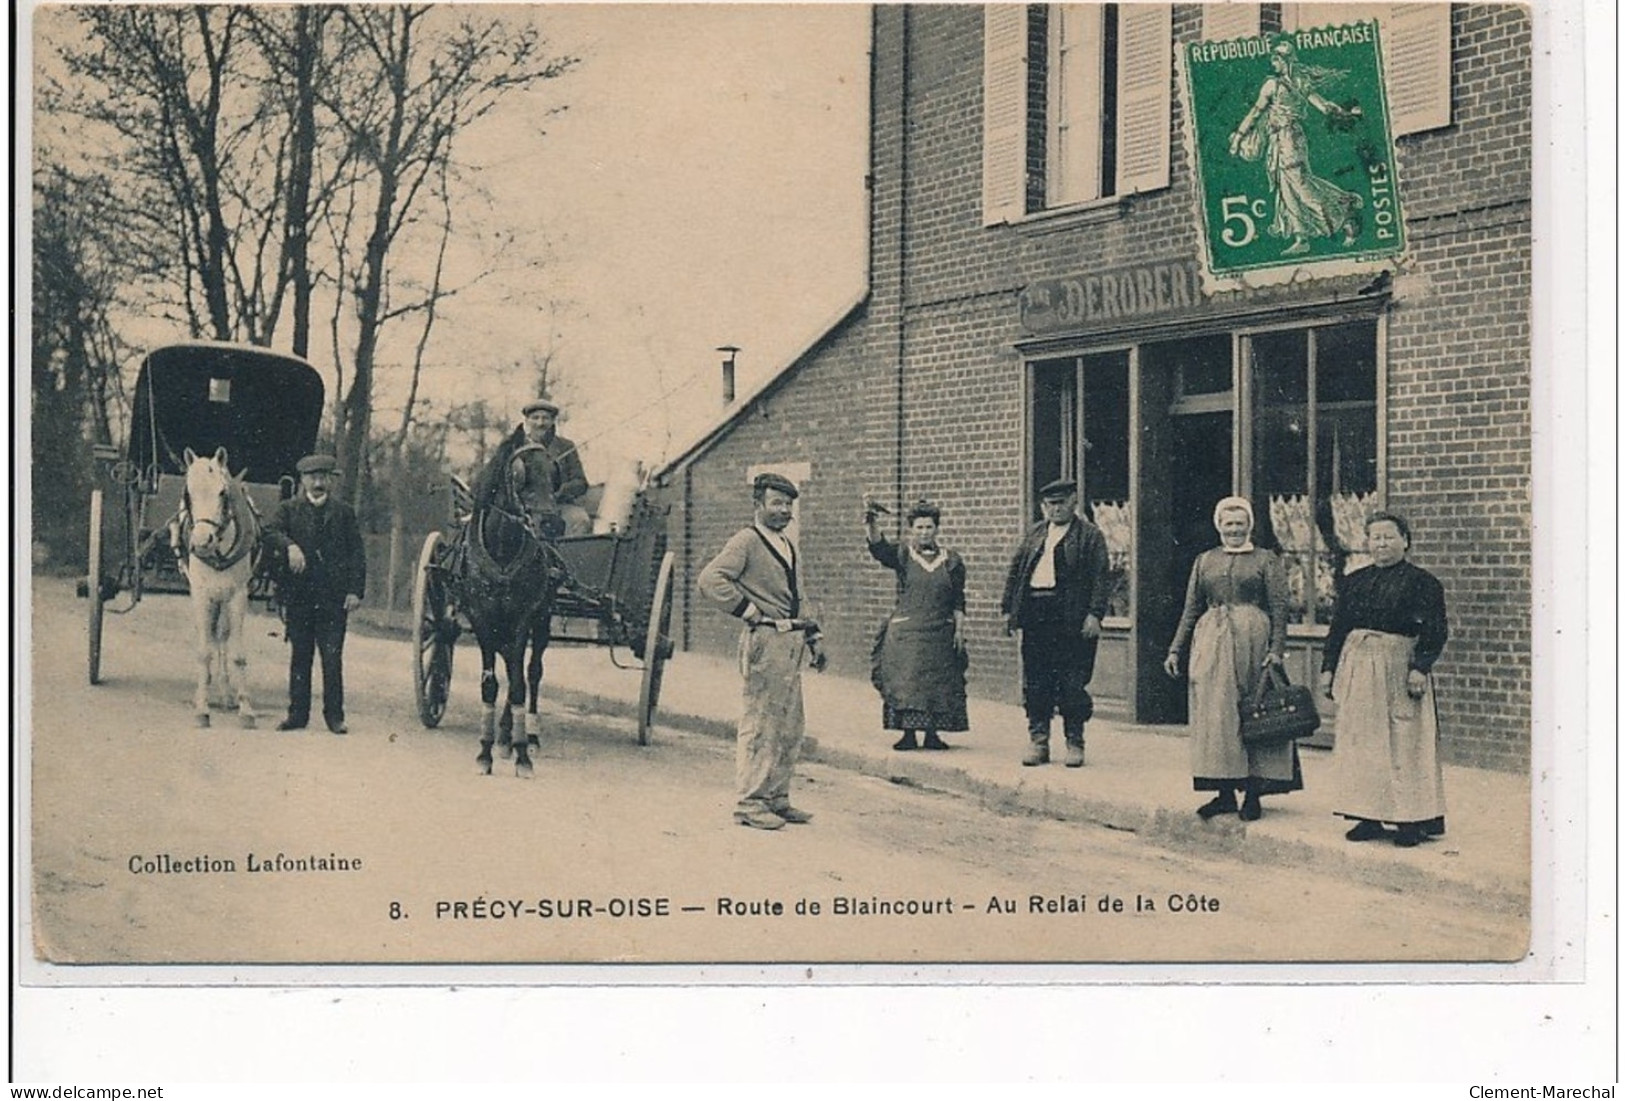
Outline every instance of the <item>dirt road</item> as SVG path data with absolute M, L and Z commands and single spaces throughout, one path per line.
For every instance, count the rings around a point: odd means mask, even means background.
M 534 780 L 475 774 L 478 700 L 474 653 L 460 651 L 451 707 L 440 730 L 424 730 L 414 712 L 406 641 L 351 634 L 346 653 L 351 734 L 273 732 L 284 701 L 286 651 L 273 618 L 254 614 L 249 658 L 261 728 L 243 731 L 228 714 L 203 731 L 191 724 L 192 646 L 185 598 L 155 597 L 106 624 L 103 686 L 86 687 L 84 609 L 68 582 L 46 578 L 35 583 L 31 805 L 35 946 L 54 962 L 1079 961 L 1461 959 L 1519 944 L 1521 918 L 1356 886 L 1299 871 L 1168 853 L 1121 832 L 1023 816 L 1001 816 L 964 800 L 819 766 L 804 766 L 794 797 L 817 821 L 765 834 L 731 822 L 731 744 L 664 728 L 642 749 L 628 723 L 543 702 L 547 733 Z

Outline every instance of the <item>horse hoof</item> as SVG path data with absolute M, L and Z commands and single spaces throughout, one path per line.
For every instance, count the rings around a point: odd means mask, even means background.
M 241 714 L 239 717 L 239 722 L 242 729 L 257 729 L 257 716 L 250 714 Z
M 515 773 L 517 778 L 526 779 L 530 779 L 534 777 L 534 766 L 528 759 L 517 761 L 515 768 Z
M 199 728 L 209 728 L 211 725 L 211 717 L 209 713 L 199 713 L 195 715 L 195 725 Z
M 514 749 L 512 743 L 503 743 L 499 748 L 502 759 L 506 760 L 511 759 L 514 755 Z
M 493 762 L 489 755 L 482 754 L 477 760 L 477 770 L 479 775 L 490 776 L 492 773 Z
M 540 748 L 540 739 L 536 734 L 527 735 L 527 741 L 529 746 L 535 748 Z

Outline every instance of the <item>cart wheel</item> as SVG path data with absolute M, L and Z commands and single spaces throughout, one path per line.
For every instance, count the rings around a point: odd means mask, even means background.
M 669 635 L 673 598 L 674 553 L 668 551 L 662 558 L 657 575 L 650 607 L 649 624 L 643 654 L 644 666 L 638 713 L 638 740 L 640 745 L 648 745 L 655 712 L 658 704 L 664 665 L 674 651 L 674 644 Z
M 435 562 L 442 540 L 440 532 L 432 532 L 426 539 L 419 556 L 413 593 L 414 693 L 420 719 L 426 728 L 435 729 L 445 713 L 449 693 L 457 627 L 448 611 L 445 578 Z
M 90 502 L 86 597 L 88 602 L 88 683 L 98 685 L 101 679 L 100 668 L 104 606 L 102 547 L 102 519 L 105 495 L 100 487 L 92 491 Z

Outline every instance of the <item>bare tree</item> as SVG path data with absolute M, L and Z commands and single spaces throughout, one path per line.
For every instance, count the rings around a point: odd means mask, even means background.
M 394 246 L 414 214 L 426 184 L 451 159 L 457 133 L 489 112 L 507 94 L 564 74 L 574 63 L 574 58 L 543 56 L 541 34 L 531 25 L 511 27 L 498 17 L 462 15 L 445 30 L 430 31 L 429 20 L 436 9 L 428 6 L 357 6 L 341 8 L 343 19 L 358 43 L 358 54 L 367 58 L 365 86 L 355 86 L 330 104 L 351 143 L 371 166 L 372 209 L 354 295 L 358 328 L 349 391 L 342 400 L 339 457 L 346 484 L 358 500 L 364 489 L 364 462 L 371 425 L 371 406 L 380 332 L 392 316 L 426 306 L 425 302 L 395 308 L 387 301 L 389 261 Z

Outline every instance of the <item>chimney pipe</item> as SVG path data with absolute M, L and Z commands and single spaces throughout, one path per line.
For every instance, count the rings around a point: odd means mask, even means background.
M 735 346 L 718 346 L 717 351 L 725 353 L 726 357 L 722 362 L 722 376 L 723 402 L 725 406 L 730 405 L 734 402 L 736 393 L 735 382 L 735 359 L 740 349 Z

